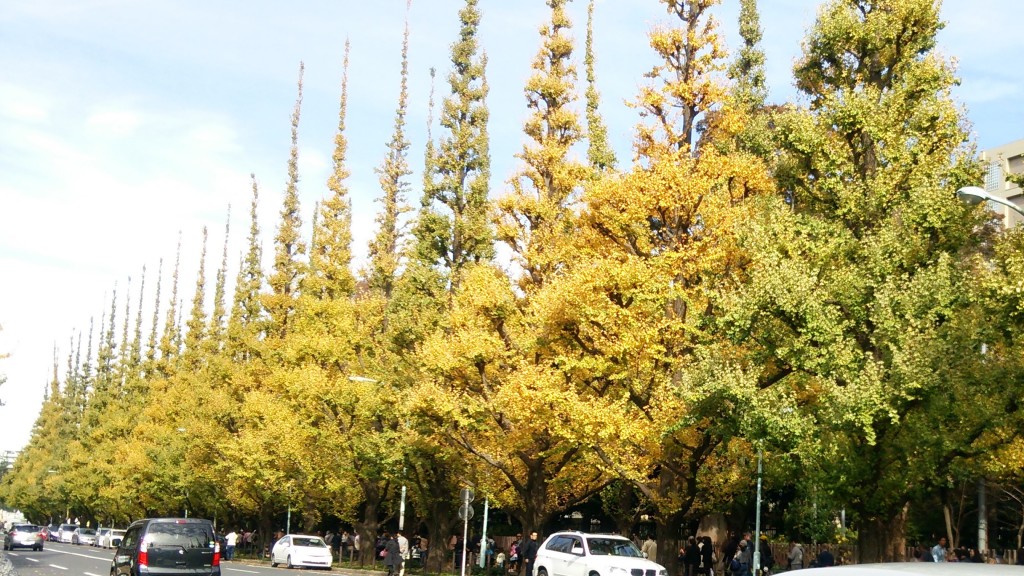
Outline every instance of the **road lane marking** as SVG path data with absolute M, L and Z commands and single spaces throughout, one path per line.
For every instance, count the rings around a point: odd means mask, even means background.
M 29 561 L 38 563 L 39 561 L 38 559 L 26 557 L 24 559 L 28 560 Z
M 82 573 L 86 576 L 100 576 L 100 575 L 88 572 L 84 572 Z
M 246 570 L 234 568 L 224 568 L 225 570 L 230 571 L 242 572 L 244 573 L 257 574 L 260 572 L 256 571 Z
M 58 569 L 63 570 L 67 570 L 67 568 L 65 567 L 53 564 L 49 564 L 49 566 Z
M 112 554 L 108 556 L 97 556 L 91 555 L 75 552 L 70 552 L 50 547 L 48 550 L 56 553 L 69 555 L 92 559 L 95 560 L 108 561 L 112 559 Z

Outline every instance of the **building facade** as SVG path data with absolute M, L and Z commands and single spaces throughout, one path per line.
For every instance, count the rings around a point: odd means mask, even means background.
M 1024 190 L 1018 185 L 1007 181 L 1007 175 L 1024 175 L 1024 138 L 1013 142 L 986 150 L 981 153 L 981 158 L 986 167 L 986 174 L 984 188 L 991 195 L 1003 198 L 1024 209 Z M 989 202 L 989 207 L 994 211 L 1002 215 L 1004 224 L 1008 227 L 1024 223 L 1024 217 L 1007 207 Z

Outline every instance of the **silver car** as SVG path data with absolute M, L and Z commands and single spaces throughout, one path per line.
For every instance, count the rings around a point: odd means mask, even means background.
M 12 527 L 10 531 L 5 534 L 3 544 L 3 550 L 12 550 L 16 548 L 31 548 L 38 551 L 43 550 L 43 543 L 42 528 L 36 525 L 20 524 Z
M 96 541 L 96 530 L 89 528 L 80 527 L 73 532 L 71 539 L 71 543 L 77 545 L 94 545 Z
M 60 525 L 57 533 L 57 537 L 56 541 L 64 543 L 71 543 L 74 531 L 80 526 L 76 524 L 65 523 Z

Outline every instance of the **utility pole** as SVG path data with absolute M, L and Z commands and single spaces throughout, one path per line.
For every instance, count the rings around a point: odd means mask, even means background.
M 757 489 L 756 494 L 755 529 L 755 537 L 752 564 L 754 576 L 759 576 L 760 562 L 760 537 L 762 490 L 762 452 L 760 443 L 758 443 Z

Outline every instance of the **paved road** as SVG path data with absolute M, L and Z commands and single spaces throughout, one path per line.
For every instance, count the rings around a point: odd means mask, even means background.
M 13 565 L 19 576 L 109 576 L 113 550 L 59 543 L 47 542 L 42 551 L 34 551 L 30 549 L 20 549 L 4 553 Z M 231 562 L 221 562 L 222 576 L 281 576 L 289 570 L 262 566 L 252 566 Z
M 19 576 L 109 576 L 114 550 L 51 542 L 46 542 L 42 551 L 34 551 L 30 549 L 21 549 L 0 553 L 5 554 L 13 565 Z M 264 565 L 251 565 L 233 561 L 221 563 L 222 576 L 279 576 L 305 574 L 322 574 L 326 576 L 331 573 L 315 570 L 301 569 L 297 571 L 284 568 L 274 568 Z M 350 570 L 339 571 L 336 567 L 332 574 L 352 574 Z M 374 572 L 360 571 L 360 576 L 375 576 Z

